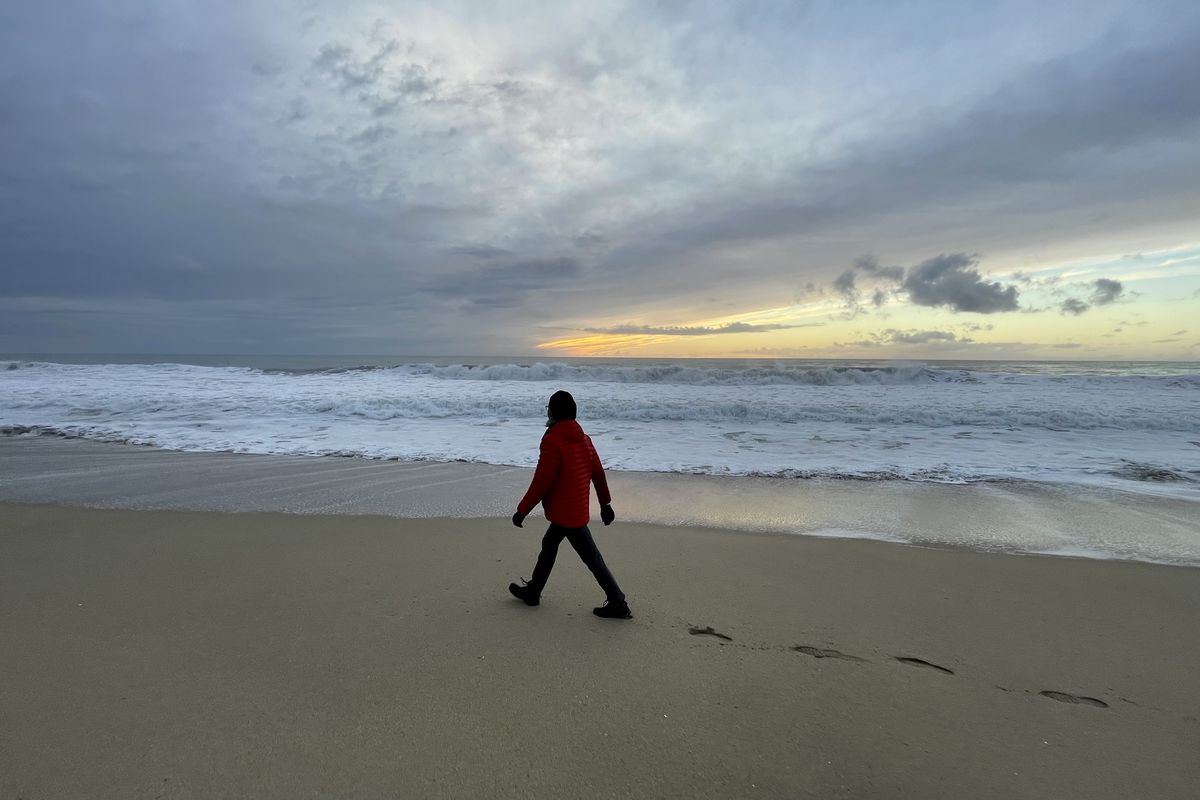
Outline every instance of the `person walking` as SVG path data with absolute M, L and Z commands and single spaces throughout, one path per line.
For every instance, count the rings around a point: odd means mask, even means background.
M 588 527 L 590 519 L 590 485 L 594 482 L 601 507 L 601 519 L 606 527 L 616 519 L 603 467 L 591 441 L 576 420 L 576 403 L 570 393 L 558 390 L 550 397 L 547 409 L 547 429 L 541 440 L 539 460 L 531 483 L 512 518 L 515 527 L 523 527 L 523 520 L 540 501 L 550 524 L 544 536 L 531 580 L 508 584 L 510 593 L 529 606 L 537 606 L 556 559 L 558 548 L 564 538 L 568 540 L 606 594 L 605 604 L 592 610 L 596 616 L 615 619 L 631 619 L 632 615 L 625 597 L 596 546 Z

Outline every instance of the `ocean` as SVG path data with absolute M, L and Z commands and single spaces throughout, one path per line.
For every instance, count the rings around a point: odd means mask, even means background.
M 769 476 L 790 480 L 818 479 L 883 480 L 961 484 L 1014 481 L 1105 487 L 1138 493 L 1200 499 L 1200 366 L 1194 363 L 1078 362 L 589 359 L 476 357 L 444 358 L 356 356 L 15 356 L 0 357 L 0 431 L 9 436 L 56 435 L 188 451 L 343 456 L 411 461 L 461 461 L 520 466 L 534 465 L 547 396 L 562 388 L 576 396 L 580 418 L 609 469 L 666 473 Z

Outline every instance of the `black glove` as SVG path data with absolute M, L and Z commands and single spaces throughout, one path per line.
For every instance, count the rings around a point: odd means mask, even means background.
M 610 525 L 615 519 L 615 512 L 610 504 L 601 505 L 601 518 L 605 526 Z
M 522 523 L 525 517 L 525 515 L 518 511 L 512 517 L 512 521 L 513 525 L 519 528 L 524 528 Z

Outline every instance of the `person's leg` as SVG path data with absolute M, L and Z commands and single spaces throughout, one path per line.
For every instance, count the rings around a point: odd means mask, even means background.
M 581 528 L 566 530 L 565 535 L 583 562 L 590 570 L 610 602 L 621 603 L 625 602 L 625 597 L 595 544 L 589 528 L 585 526 Z
M 544 588 L 555 563 L 557 552 L 562 539 L 568 534 L 567 530 L 551 522 L 543 538 L 540 552 L 532 575 L 527 587 L 535 596 L 539 596 Z

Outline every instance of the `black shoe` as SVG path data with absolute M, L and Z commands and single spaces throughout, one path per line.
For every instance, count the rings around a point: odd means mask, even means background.
M 526 581 L 522 580 L 523 586 L 519 586 L 515 583 L 510 583 L 508 588 L 511 594 L 518 599 L 522 600 L 527 606 L 538 606 L 540 603 L 540 596 L 533 594 L 530 590 Z
M 612 601 L 606 601 L 604 605 L 593 609 L 593 614 L 601 618 L 620 619 L 631 619 L 633 616 L 629 607 L 625 601 L 614 602 Z

